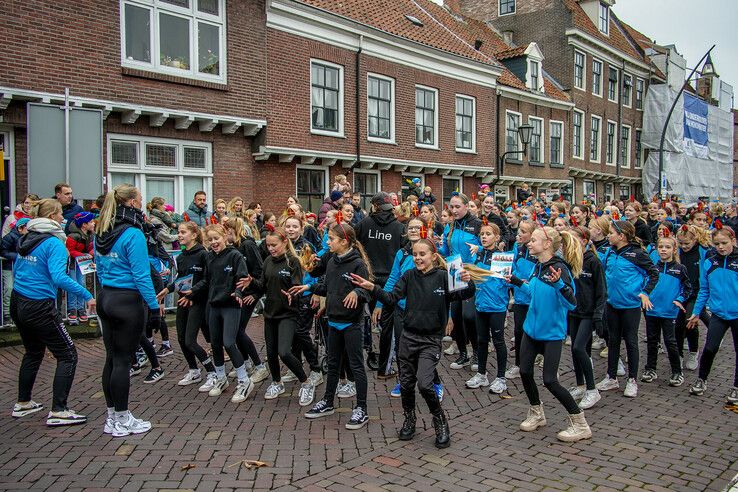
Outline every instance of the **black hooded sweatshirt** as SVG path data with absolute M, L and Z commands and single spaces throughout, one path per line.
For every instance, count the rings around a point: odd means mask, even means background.
M 276 258 L 270 255 L 264 262 L 261 278 L 254 278 L 251 284 L 253 290 L 266 296 L 264 307 L 264 316 L 273 319 L 282 319 L 298 316 L 298 301 L 293 298 L 291 304 L 282 291 L 288 291 L 292 286 L 302 285 L 303 273 L 298 259 L 294 257 L 289 258 L 285 255 Z
M 372 268 L 376 283 L 384 285 L 390 273 L 395 254 L 406 244 L 405 231 L 405 226 L 397 221 L 392 210 L 381 210 L 370 215 L 360 222 L 356 228 L 357 239 L 364 248 Z
M 589 318 L 597 322 L 602 321 L 604 314 L 605 305 L 607 300 L 607 291 L 604 268 L 597 254 L 592 252 L 588 247 L 583 256 L 583 265 L 582 272 L 579 277 L 574 279 L 576 290 L 576 308 L 569 314 L 573 317 L 580 318 Z
M 207 298 L 208 289 L 207 276 L 208 252 L 201 244 L 197 244 L 189 250 L 183 250 L 181 254 L 177 257 L 177 278 L 185 277 L 189 275 L 193 275 L 191 294 L 185 296 L 190 300 L 198 304 L 202 302 Z M 171 293 L 175 291 L 175 284 L 171 283 L 166 289 Z
M 316 284 L 311 285 L 311 292 L 316 295 L 326 297 L 326 313 L 330 321 L 342 323 L 355 323 L 363 319 L 364 311 L 364 304 L 370 300 L 369 293 L 353 284 L 351 273 L 358 275 L 364 278 L 368 278 L 368 269 L 357 249 L 351 249 L 342 256 L 333 254 L 328 261 L 325 273 Z M 352 291 L 356 292 L 359 298 L 356 309 L 348 309 L 343 304 L 344 298 Z
M 392 292 L 385 292 L 379 285 L 375 284 L 373 295 L 385 305 L 395 305 L 400 299 L 406 299 L 406 308 L 404 316 L 403 329 L 419 335 L 439 337 L 443 336 L 448 320 L 449 307 L 451 302 L 464 300 L 473 297 L 475 293 L 475 283 L 470 281 L 466 289 L 453 292 L 448 292 L 448 274 L 445 269 L 434 268 L 425 273 L 414 268 L 403 273 Z
M 207 260 L 208 300 L 211 306 L 220 307 L 231 307 L 240 308 L 239 304 L 233 296 L 242 297 L 242 292 L 236 288 L 237 281 L 248 276 L 248 270 L 244 259 L 240 252 L 228 245 L 221 253 L 209 252 Z

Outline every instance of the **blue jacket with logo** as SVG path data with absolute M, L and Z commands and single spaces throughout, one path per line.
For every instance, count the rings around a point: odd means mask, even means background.
M 461 256 L 462 262 L 470 264 L 473 260 L 470 249 L 466 243 L 481 246 L 478 236 L 482 223 L 479 219 L 468 213 L 463 219 L 458 219 L 453 222 L 453 227 L 446 226 L 442 239 L 442 243 L 439 252 L 443 256 L 448 257 L 457 254 Z
M 693 310 L 692 315 L 699 315 L 706 306 L 710 309 L 711 313 L 725 320 L 733 320 L 738 318 L 738 249 L 734 247 L 732 252 L 725 257 L 713 250 L 709 252 L 700 269 L 700 289 Z
M 690 297 L 692 289 L 687 270 L 685 266 L 676 262 L 670 262 L 666 263 L 661 260 L 655 265 L 659 272 L 659 279 L 656 286 L 649 296 L 650 300 L 653 305 L 653 309 L 646 312 L 646 316 L 670 319 L 675 319 L 679 312 L 679 308 L 673 304 L 674 300 L 683 303 Z
M 497 313 L 507 311 L 510 294 L 510 285 L 504 279 L 496 277 L 488 277 L 485 281 L 478 284 L 475 299 L 476 308 L 478 312 L 492 312 Z M 495 252 L 484 249 L 481 249 L 474 258 L 474 264 L 483 269 L 488 270 L 492 261 L 492 257 Z
M 515 276 L 511 279 L 512 283 L 530 294 L 531 301 L 526 319 L 523 326 L 525 333 L 535 340 L 548 341 L 565 340 L 567 332 L 567 314 L 576 307 L 576 293 L 574 281 L 568 266 L 561 258 L 555 256 L 544 264 L 536 264 L 532 275 L 527 283 Z M 550 279 L 551 272 L 550 267 L 561 270 L 561 277 L 553 284 Z
M 656 247 L 654 244 L 648 244 L 645 249 L 646 253 L 650 256 L 649 257 L 654 264 L 654 265 L 658 264 L 661 260 Z
M 608 294 L 608 304 L 617 309 L 641 308 L 641 301 L 639 295 L 643 293 L 650 295 L 658 282 L 659 272 L 646 252 L 638 244 L 632 243 L 616 250 L 611 248 L 605 256 L 604 263 Z
M 412 253 L 412 244 L 408 243 L 405 247 L 402 248 L 396 253 L 390 274 L 384 286 L 383 290 L 387 292 L 392 292 L 402 274 L 411 269 L 415 268 L 414 259 Z M 397 304 L 401 309 L 405 310 L 406 300 L 404 299 L 400 299 Z M 382 302 L 378 300 L 376 304 L 376 308 L 382 308 L 383 306 Z
M 512 274 L 522 280 L 528 280 L 532 274 L 538 262 L 534 257 L 530 256 L 528 249 L 526 245 L 517 245 L 514 251 L 514 255 L 512 269 Z M 515 287 L 513 293 L 514 303 L 517 305 L 530 305 L 530 294 L 525 290 Z
M 604 260 L 607 253 L 611 248 L 608 239 L 604 239 L 600 241 L 594 241 L 593 243 L 595 246 L 598 257 L 601 263 L 604 263 Z

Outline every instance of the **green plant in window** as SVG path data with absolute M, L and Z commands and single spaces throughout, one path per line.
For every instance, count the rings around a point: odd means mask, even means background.
M 211 50 L 207 50 L 207 54 L 201 68 L 201 72 L 215 75 L 219 74 L 219 55 Z
M 161 54 L 160 61 L 161 65 L 168 66 L 174 68 L 185 70 L 189 70 L 189 63 L 182 57 L 171 57 L 167 55 Z

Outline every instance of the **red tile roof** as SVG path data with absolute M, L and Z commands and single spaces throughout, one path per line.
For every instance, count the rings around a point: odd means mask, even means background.
M 497 52 L 496 56 L 498 60 L 502 60 L 524 56 L 527 46 L 519 46 L 521 47 L 512 48 Z
M 620 30 L 615 19 L 615 14 L 611 11 L 609 31 L 609 36 L 604 35 L 592 21 L 576 0 L 563 0 L 564 4 L 571 13 L 574 26 L 602 42 L 612 47 L 625 54 L 641 61 L 645 61 L 642 53 L 637 50 Z
M 652 40 L 642 33 L 638 31 L 628 24 L 617 18 L 626 31 L 640 47 L 644 51 L 649 48 L 654 44 Z

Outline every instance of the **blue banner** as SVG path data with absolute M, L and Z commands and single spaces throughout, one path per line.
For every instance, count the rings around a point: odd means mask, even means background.
M 690 94 L 685 92 L 684 97 L 684 139 L 686 149 L 693 149 L 696 154 L 702 154 L 706 152 L 708 141 L 708 107 L 707 103 Z

